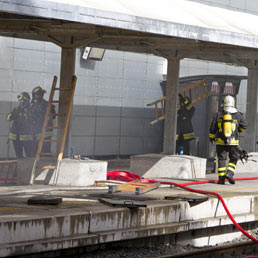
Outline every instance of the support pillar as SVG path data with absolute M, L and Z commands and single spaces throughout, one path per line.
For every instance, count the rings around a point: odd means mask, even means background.
M 248 123 L 248 125 L 243 142 L 244 142 L 242 146 L 246 151 L 251 152 L 255 152 L 256 150 L 256 139 L 257 117 L 257 99 L 258 77 L 258 69 L 256 68 L 249 68 L 248 71 L 248 81 L 247 90 L 246 111 L 246 119 Z
M 76 48 L 68 48 L 62 47 L 61 56 L 61 62 L 60 83 L 60 88 L 72 88 L 72 78 L 75 72 Z M 64 151 L 64 157 L 67 157 L 69 152 L 69 131 L 68 129 L 67 136 Z M 59 100 L 68 100 L 70 92 L 64 91 L 60 91 L 59 98 Z M 67 104 L 65 104 L 59 103 L 58 113 L 66 113 L 67 111 Z M 65 121 L 65 117 L 58 117 L 58 126 L 64 126 Z M 58 132 L 58 139 L 60 139 L 62 133 L 60 129 Z
M 167 76 L 166 89 L 166 93 L 165 116 L 164 133 L 163 146 L 163 153 L 166 154 L 175 154 L 176 140 L 177 117 L 177 111 L 178 89 L 179 74 L 180 64 L 180 60 L 175 58 L 169 58 L 168 61 Z

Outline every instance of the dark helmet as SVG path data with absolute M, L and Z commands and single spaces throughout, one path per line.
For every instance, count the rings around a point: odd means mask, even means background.
M 30 101 L 30 95 L 26 92 L 22 92 L 21 94 L 17 95 L 18 100 L 22 102 L 25 101 Z
M 45 95 L 43 94 L 47 92 L 39 86 L 38 86 L 36 87 L 32 90 L 32 95 L 39 93 L 40 94 Z

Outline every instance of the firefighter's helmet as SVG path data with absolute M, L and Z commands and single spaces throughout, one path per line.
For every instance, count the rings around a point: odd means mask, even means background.
M 235 107 L 235 101 L 234 97 L 233 97 L 229 95 L 224 98 L 224 102 L 223 107 L 224 105 L 224 111 L 230 113 L 236 113 L 237 111 L 237 109 Z
M 43 94 L 47 92 L 39 86 L 38 86 L 36 87 L 32 90 L 32 95 L 39 94 L 45 95 Z
M 23 102 L 30 101 L 30 97 L 29 93 L 25 92 L 20 93 L 22 94 L 17 95 L 18 100 L 19 102 Z

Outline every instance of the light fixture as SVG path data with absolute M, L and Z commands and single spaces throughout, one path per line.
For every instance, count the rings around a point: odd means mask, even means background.
M 89 47 L 85 47 L 82 54 L 82 59 L 86 60 L 90 60 L 101 61 L 103 58 L 105 51 L 105 49 Z

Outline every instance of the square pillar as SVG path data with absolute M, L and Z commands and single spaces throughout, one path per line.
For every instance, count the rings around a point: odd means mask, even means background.
M 60 88 L 72 88 L 72 78 L 75 72 L 76 48 L 68 48 L 62 47 L 61 58 L 61 62 L 60 83 Z M 59 96 L 59 100 L 61 100 L 65 101 L 69 99 L 69 96 L 70 92 L 64 91 L 60 91 Z M 68 129 L 66 141 L 64 151 L 64 157 L 67 157 L 69 152 L 69 129 Z M 67 111 L 67 104 L 65 104 L 59 103 L 58 109 L 58 113 L 66 113 Z M 58 126 L 64 126 L 65 121 L 65 117 L 58 117 Z M 58 130 L 58 138 L 60 139 L 62 133 L 61 130 Z M 59 144 L 57 147 L 59 148 Z
M 178 89 L 180 63 L 180 60 L 175 58 L 169 58 L 168 61 L 167 75 L 166 90 L 165 116 L 164 132 L 163 145 L 163 153 L 166 154 L 175 154 L 176 140 L 177 117 L 177 111 Z
M 255 152 L 256 150 L 256 139 L 257 117 L 257 99 L 258 77 L 258 69 L 256 68 L 249 68 L 248 71 L 248 81 L 247 90 L 246 111 L 246 119 L 248 123 L 248 125 L 242 145 L 245 150 L 249 152 Z

